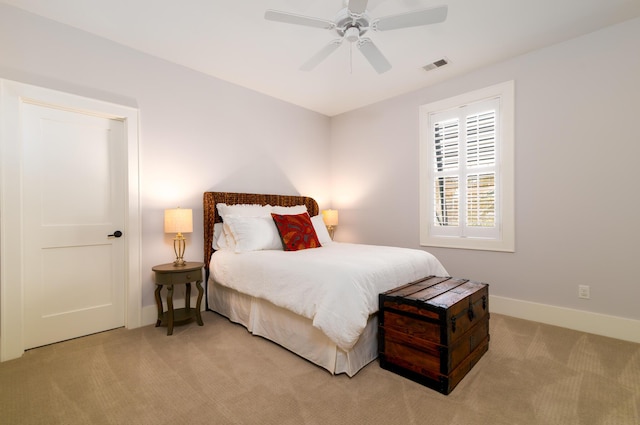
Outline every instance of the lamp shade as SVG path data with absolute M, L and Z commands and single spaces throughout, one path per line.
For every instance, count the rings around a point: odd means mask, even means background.
M 326 210 L 322 211 L 323 218 L 325 225 L 330 226 L 337 226 L 338 224 L 338 211 L 334 209 L 330 209 Z
M 192 209 L 174 208 L 176 209 L 166 209 L 164 216 L 164 233 L 189 233 L 193 232 L 193 228 Z

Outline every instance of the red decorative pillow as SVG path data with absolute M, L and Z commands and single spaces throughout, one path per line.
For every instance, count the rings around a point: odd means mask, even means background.
M 308 213 L 304 213 L 295 215 L 282 215 L 271 213 L 281 238 L 283 245 L 285 251 L 293 251 L 311 248 L 316 248 L 321 246 Z

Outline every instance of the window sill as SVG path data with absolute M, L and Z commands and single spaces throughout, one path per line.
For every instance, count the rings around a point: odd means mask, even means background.
M 420 246 L 430 247 L 451 248 L 458 249 L 479 250 L 505 252 L 515 252 L 515 245 L 514 241 L 498 240 L 493 239 L 473 238 L 445 237 L 434 237 L 432 236 L 420 241 Z

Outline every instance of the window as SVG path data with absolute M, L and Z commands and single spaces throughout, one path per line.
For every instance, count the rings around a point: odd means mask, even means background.
M 514 171 L 513 160 L 514 83 L 512 81 L 420 107 L 421 136 L 420 141 L 420 233 L 421 245 L 428 246 L 505 251 L 514 252 Z

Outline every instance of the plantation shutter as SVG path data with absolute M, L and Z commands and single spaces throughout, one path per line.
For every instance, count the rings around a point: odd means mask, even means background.
M 435 220 L 439 226 L 459 226 L 459 201 L 458 197 L 459 179 L 457 172 L 459 168 L 459 122 L 457 118 L 452 120 L 435 123 L 434 146 L 435 152 L 434 156 L 435 164 Z
M 497 120 L 499 103 L 498 99 L 490 99 L 461 107 L 453 110 L 432 114 L 430 118 L 430 127 L 432 144 L 431 193 L 432 204 L 431 231 L 433 235 L 467 237 L 497 237 L 499 230 L 497 212 L 497 200 L 498 130 Z

